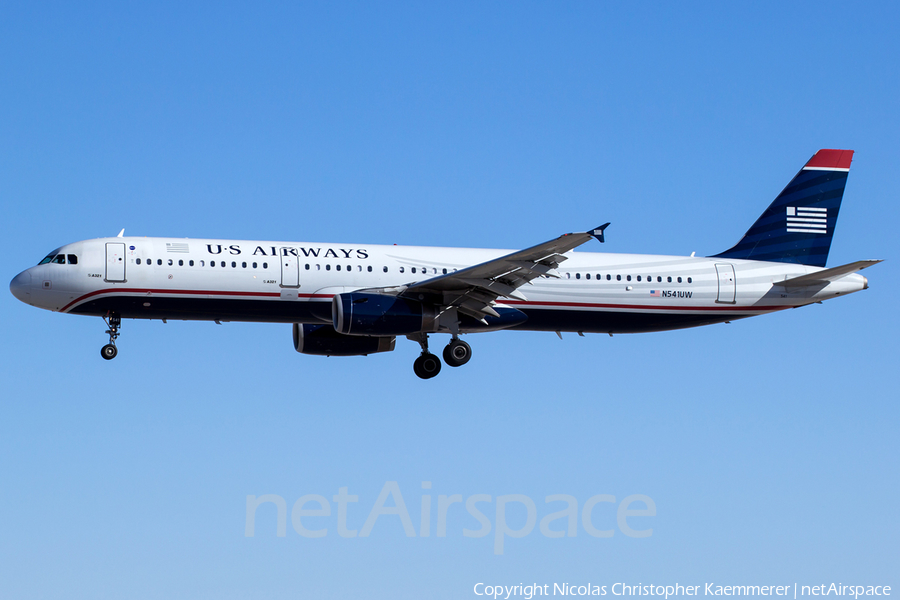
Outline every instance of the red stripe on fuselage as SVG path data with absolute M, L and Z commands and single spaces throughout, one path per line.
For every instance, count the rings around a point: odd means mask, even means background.
M 739 313 L 776 311 L 794 307 L 781 305 L 769 306 L 666 306 L 613 304 L 573 302 L 535 301 L 505 301 L 501 304 L 525 308 L 536 307 L 581 308 L 615 310 L 684 311 L 728 312 Z M 74 300 L 62 308 L 59 312 L 65 312 L 73 306 L 95 296 L 107 294 L 157 294 L 167 296 L 219 296 L 273 298 L 281 298 L 281 292 L 262 292 L 207 290 L 173 290 L 133 288 L 114 288 L 93 291 Z M 317 299 L 331 299 L 334 295 L 322 294 L 298 294 L 298 298 Z
M 773 311 L 793 308 L 793 306 L 746 306 L 742 307 L 732 306 L 666 306 L 610 304 L 574 302 L 509 301 L 503 301 L 502 304 L 520 306 L 525 308 L 542 306 L 561 307 L 596 308 L 626 310 L 647 310 L 680 311 L 755 312 Z
M 202 290 L 174 290 L 131 288 L 114 288 L 110 289 L 96 290 L 76 299 L 69 303 L 59 311 L 64 312 L 74 305 L 78 304 L 87 299 L 98 295 L 109 294 L 115 295 L 120 293 L 133 294 L 187 295 L 233 296 L 240 297 L 261 297 L 280 298 L 280 292 L 261 292 Z M 307 298 L 331 298 L 331 295 L 318 294 L 298 294 L 298 297 Z

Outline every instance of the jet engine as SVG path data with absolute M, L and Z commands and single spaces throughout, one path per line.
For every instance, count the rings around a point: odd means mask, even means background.
M 294 324 L 293 326 L 293 341 L 295 350 L 301 354 L 335 356 L 354 356 L 393 351 L 395 346 L 395 337 L 348 336 L 338 333 L 330 325 L 310 324 Z
M 334 330 L 341 334 L 353 336 L 392 336 L 435 331 L 436 325 L 436 310 L 431 306 L 412 299 L 382 294 L 351 292 L 335 295 L 333 299 L 332 312 Z

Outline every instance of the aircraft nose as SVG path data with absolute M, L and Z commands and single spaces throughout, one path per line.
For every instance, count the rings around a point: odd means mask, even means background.
M 30 304 L 30 290 L 32 282 L 32 274 L 28 271 L 23 271 L 23 272 L 14 277 L 10 284 L 10 291 L 20 301 Z

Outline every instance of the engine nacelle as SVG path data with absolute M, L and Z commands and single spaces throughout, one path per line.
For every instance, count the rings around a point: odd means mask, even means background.
M 294 324 L 293 326 L 293 341 L 295 350 L 300 353 L 312 355 L 339 356 L 353 356 L 366 355 L 381 352 L 393 351 L 395 346 L 395 337 L 377 337 L 349 336 L 338 333 L 330 325 L 308 324 Z
M 424 331 L 429 333 L 436 330 L 436 311 L 432 306 L 424 304 L 415 300 L 382 294 L 350 292 L 333 296 L 332 312 L 334 329 L 339 333 L 354 336 L 390 336 L 405 335 Z

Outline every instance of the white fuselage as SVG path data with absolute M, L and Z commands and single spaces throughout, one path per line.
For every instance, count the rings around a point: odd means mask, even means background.
M 345 244 L 126 237 L 83 241 L 65 245 L 55 253 L 77 258 L 38 265 L 19 274 L 10 285 L 15 296 L 28 304 L 54 311 L 101 316 L 114 311 L 128 318 L 326 323 L 331 319 L 331 298 L 336 294 L 362 289 L 408 285 L 509 254 L 511 250 Z M 500 298 L 498 305 L 515 307 L 530 316 L 518 329 L 620 333 L 673 329 L 730 320 L 808 304 L 867 288 L 866 278 L 856 273 L 817 287 L 784 288 L 777 283 L 821 270 L 816 267 L 787 263 L 697 257 L 571 252 L 557 270 L 560 278 L 540 278 L 518 290 L 526 299 Z

